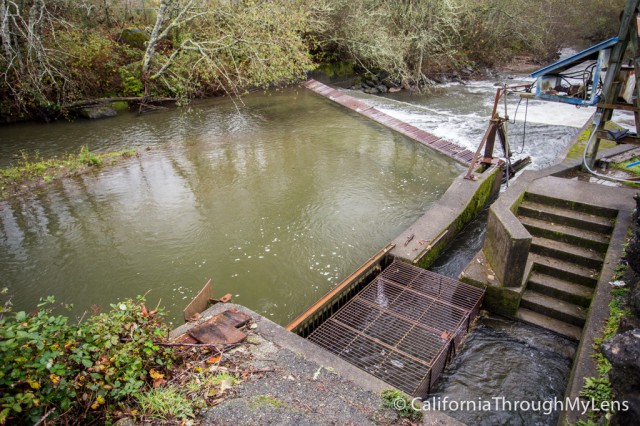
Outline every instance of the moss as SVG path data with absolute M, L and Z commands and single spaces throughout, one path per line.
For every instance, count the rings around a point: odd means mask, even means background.
M 640 175 L 640 164 L 629 168 L 626 166 L 632 163 L 640 161 L 640 157 L 636 156 L 630 160 L 618 163 L 613 163 L 612 165 L 613 167 L 635 175 Z
M 127 28 L 122 30 L 120 34 L 120 40 L 124 43 L 134 48 L 140 49 L 144 49 L 147 41 L 149 41 L 149 35 L 143 30 L 135 28 Z
M 256 410 L 269 405 L 277 409 L 278 409 L 286 405 L 282 400 L 273 397 L 269 395 L 259 395 L 251 398 L 250 403 L 249 403 L 252 409 Z
M 421 255 L 416 263 L 420 268 L 427 269 L 439 256 L 453 238 L 474 218 L 475 218 L 488 202 L 491 197 L 493 185 L 495 180 L 499 174 L 499 169 L 496 169 L 491 176 L 486 177 L 480 184 L 476 191 L 462 211 L 453 221 L 448 227 L 448 233 L 438 243 L 422 256 Z
M 129 106 L 127 102 L 123 102 L 119 101 L 117 102 L 113 102 L 110 104 L 111 108 L 117 111 L 125 111 L 129 109 Z
M 567 159 L 575 159 L 582 158 L 585 146 L 591 134 L 591 126 L 588 126 L 581 134 L 576 141 L 569 151 L 566 156 Z M 613 141 L 605 140 L 601 140 L 599 148 L 601 150 L 612 148 L 618 145 Z M 605 130 L 619 130 L 623 128 L 618 125 L 609 121 L 605 126 Z
M 483 301 L 483 308 L 491 312 L 511 317 L 515 316 L 520 304 L 521 294 L 517 291 L 503 287 L 492 285 L 486 286 L 486 292 Z

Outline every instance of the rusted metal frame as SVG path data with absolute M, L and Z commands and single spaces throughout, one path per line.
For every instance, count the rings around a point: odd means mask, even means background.
M 633 110 L 636 128 L 637 133 L 640 129 L 640 115 L 638 107 L 640 103 L 640 56 L 639 41 L 638 20 L 640 19 L 636 13 L 635 19 L 632 19 L 632 27 L 630 36 L 630 40 L 634 57 L 633 61 L 634 65 L 634 71 L 636 79 L 636 108 Z
M 485 132 L 482 140 L 475 153 L 468 170 L 465 179 L 472 180 L 476 180 L 473 170 L 476 165 L 478 157 L 482 148 L 489 139 L 493 128 L 495 124 L 499 117 L 498 116 L 497 110 L 500 98 L 502 95 L 503 90 L 507 90 L 504 88 L 497 88 L 494 103 L 489 126 Z M 492 156 L 492 154 L 487 155 L 486 150 L 484 157 Z
M 372 336 L 366 334 L 342 322 L 333 318 L 329 320 L 334 321 L 350 331 L 356 334 L 360 337 L 370 340 L 390 350 L 391 351 L 396 352 L 426 367 L 431 368 L 430 363 L 424 361 L 418 358 L 396 348 Z
M 375 254 L 366 262 L 346 278 L 337 286 L 326 294 L 296 318 L 287 326 L 287 330 L 293 331 L 317 311 L 327 304 L 331 301 L 351 284 L 371 272 L 372 268 L 376 268 L 384 258 L 395 246 L 394 244 L 389 244 Z
M 501 98 L 504 93 L 506 101 L 506 95 L 509 89 L 514 89 L 528 87 L 528 85 L 515 85 L 511 86 L 506 86 L 497 88 L 494 103 L 489 125 L 477 150 L 472 159 L 466 175 L 465 174 L 465 179 L 470 180 L 477 180 L 473 172 L 477 162 L 481 151 L 483 147 L 490 139 L 494 141 L 495 133 L 494 133 L 492 138 L 491 132 L 495 132 L 494 128 L 501 120 L 498 114 L 497 109 Z M 488 144 L 482 161 L 493 157 L 493 142 L 490 145 Z
M 441 331 L 427 325 L 420 323 L 405 316 L 395 311 L 385 309 L 385 312 L 392 316 L 404 321 L 408 322 L 414 326 L 416 326 L 430 332 L 434 333 L 435 336 L 438 336 Z M 377 309 L 381 309 L 375 304 L 365 299 L 361 299 L 361 301 L 368 305 Z
M 330 320 L 338 316 L 343 310 L 347 310 L 346 308 L 356 301 L 360 301 L 358 300 L 362 299 L 357 296 L 353 299 L 334 314 L 329 320 Z M 363 328 L 362 333 L 369 329 L 384 313 L 381 309 L 378 314 L 367 326 Z M 357 338 L 357 336 L 353 339 L 346 345 L 341 353 L 348 348 L 351 347 Z M 374 284 L 378 284 L 378 277 L 371 282 L 367 285 L 363 291 L 368 287 Z M 401 293 L 399 293 L 393 300 L 393 302 L 389 300 L 389 303 L 393 303 L 400 297 Z
M 609 109 L 618 109 L 627 111 L 636 112 L 640 109 L 640 107 L 635 105 L 623 103 L 599 103 L 596 105 L 598 108 Z
M 359 329 L 355 324 L 351 325 L 352 321 L 357 322 L 362 316 L 363 311 L 371 308 L 373 311 L 381 313 L 383 315 L 376 315 L 376 318 L 365 328 L 359 331 L 369 336 L 380 336 L 391 335 L 396 329 L 389 325 L 383 320 L 388 317 L 392 317 L 401 322 L 400 328 L 407 330 L 405 334 L 415 333 L 428 334 L 434 341 L 427 341 L 422 344 L 413 340 L 408 342 L 409 346 L 415 347 L 427 352 L 436 354 L 442 345 L 439 342 L 441 331 L 431 329 L 427 326 L 409 318 L 404 317 L 391 310 L 382 308 L 378 305 L 372 303 L 365 299 L 353 300 L 353 303 L 349 310 L 343 311 L 331 318 L 345 324 L 348 324 L 354 328 Z M 398 346 L 402 340 L 398 340 L 393 346 Z M 358 305 L 357 309 L 353 304 Z
M 407 336 L 415 327 L 415 324 L 413 327 L 409 329 L 395 345 L 396 349 L 399 353 L 405 354 L 406 353 L 405 352 L 399 349 L 399 346 L 404 340 Z M 430 373 L 432 369 L 432 364 L 431 367 L 430 365 L 425 373 L 426 374 L 421 375 L 421 379 L 417 381 L 417 383 L 414 388 L 415 389 L 420 386 L 420 384 L 424 381 L 425 377 L 430 377 Z M 392 351 L 389 351 L 389 352 L 386 356 L 381 364 L 382 364 L 388 360 L 392 353 Z
M 439 299 L 435 297 L 422 293 L 412 288 L 406 287 L 405 290 L 425 298 L 429 299 L 434 302 L 439 303 L 453 309 L 457 311 L 461 311 L 466 314 L 466 309 L 460 307 Z M 391 281 L 387 281 L 393 285 L 400 287 L 395 283 Z
M 426 270 L 422 270 L 419 275 L 421 279 L 425 282 L 433 283 L 436 278 L 442 281 L 447 284 L 447 287 L 452 286 L 462 289 L 467 293 L 471 295 L 481 297 L 485 293 L 482 289 L 463 283 L 451 278 L 438 274 Z M 383 278 L 392 279 L 384 271 L 380 274 Z

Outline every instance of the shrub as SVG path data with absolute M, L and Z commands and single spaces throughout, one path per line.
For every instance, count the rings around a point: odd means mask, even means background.
M 53 314 L 54 300 L 51 296 L 40 304 L 36 312 L 29 314 L 23 311 L 12 313 L 6 304 L 0 314 L 0 424 L 11 422 L 23 424 L 35 423 L 47 415 L 49 420 L 57 417 L 60 422 L 75 423 L 102 419 L 109 405 L 135 399 L 145 385 L 152 382 L 151 372 L 167 371 L 173 360 L 172 351 L 156 343 L 167 335 L 168 329 L 160 320 L 161 314 L 151 315 L 144 306 L 144 298 L 138 298 L 137 302 L 129 299 L 112 305 L 109 312 L 93 316 L 78 324 L 70 324 L 66 316 Z

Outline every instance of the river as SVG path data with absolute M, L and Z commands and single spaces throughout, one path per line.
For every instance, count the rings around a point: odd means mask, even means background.
M 302 89 L 289 89 L 277 92 L 250 94 L 240 103 L 227 99 L 206 100 L 184 109 L 173 109 L 143 115 L 123 114 L 113 119 L 42 124 L 23 124 L 0 128 L 0 153 L 5 164 L 22 150 L 38 150 L 43 157 L 78 151 L 83 144 L 97 152 L 134 146 L 141 150 L 141 155 L 93 173 L 49 183 L 39 190 L 0 203 L 0 287 L 8 287 L 16 309 L 33 309 L 41 296 L 54 295 L 59 302 L 73 304 L 76 317 L 95 304 L 103 309 L 118 299 L 148 293 L 149 305 L 160 303 L 167 308 L 171 319 L 178 320 L 185 305 L 211 277 L 217 297 L 230 292 L 236 301 L 284 325 L 402 231 L 434 203 L 463 169 L 456 163 L 381 126 Z

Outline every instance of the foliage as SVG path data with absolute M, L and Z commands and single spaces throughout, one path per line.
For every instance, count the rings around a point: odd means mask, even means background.
M 2 199 L 16 188 L 25 184 L 32 184 L 41 179 L 45 181 L 58 178 L 72 172 L 76 172 L 84 167 L 99 167 L 107 160 L 114 160 L 118 158 L 126 158 L 136 155 L 136 149 L 128 149 L 104 153 L 94 153 L 89 150 L 87 146 L 83 146 L 78 155 L 70 154 L 62 158 L 55 157 L 47 159 L 43 159 L 37 151 L 32 154 L 22 150 L 20 157 L 14 166 L 0 169 L 0 199 Z
M 70 324 L 67 317 L 53 313 L 54 301 L 50 296 L 40 304 L 37 311 L 31 314 L 22 311 L 14 313 L 4 312 L 0 318 L 0 422 L 34 423 L 46 415 L 64 422 L 74 423 L 102 417 L 110 404 L 127 401 L 139 395 L 144 386 L 152 381 L 153 372 L 166 371 L 173 362 L 172 352 L 156 343 L 167 336 L 168 328 L 159 321 L 161 314 L 151 315 L 144 306 L 144 299 L 127 300 L 111 305 L 111 311 L 93 316 L 78 324 Z
M 544 0 L 533 2 L 526 0 L 425 0 L 421 1 L 357 0 L 310 0 L 306 1 L 270 0 L 229 1 L 221 0 L 160 0 L 145 3 L 115 0 L 0 0 L 0 121 L 63 116 L 68 105 L 76 100 L 120 96 L 172 96 L 186 103 L 190 98 L 222 93 L 241 94 L 246 88 L 286 83 L 299 79 L 316 65 L 311 60 L 351 60 L 367 71 L 385 70 L 395 79 L 415 82 L 431 75 L 500 64 L 516 55 L 532 55 L 540 61 L 552 58 L 560 45 L 574 45 L 582 40 L 598 41 L 616 34 L 624 0 Z
M 584 384 L 583 388 L 580 392 L 580 395 L 590 400 L 593 400 L 595 406 L 601 406 L 605 402 L 609 402 L 613 400 L 611 384 L 608 378 L 604 377 L 597 378 L 593 377 L 586 377 L 584 380 Z
M 395 389 L 389 389 L 382 392 L 381 395 L 384 407 L 386 407 L 394 409 L 399 417 L 410 420 L 420 420 L 422 417 L 422 411 L 414 409 L 412 405 L 412 398 L 403 392 Z M 404 401 L 398 404 L 398 400 Z
M 102 165 L 102 159 L 97 155 L 93 153 L 88 149 L 87 145 L 83 145 L 77 158 L 80 163 L 85 164 L 89 166 L 98 166 Z
M 402 80 L 409 79 L 415 81 L 422 79 L 425 71 L 437 68 L 445 69 L 455 62 L 459 37 L 460 9 L 458 0 L 430 0 L 418 2 L 396 2 L 369 0 L 354 2 L 343 0 L 329 0 L 316 6 L 313 32 L 315 40 L 319 48 L 325 51 L 335 51 L 344 58 L 355 60 L 364 70 L 373 71 L 382 69 L 390 73 L 392 78 Z
M 621 319 L 629 314 L 624 305 L 625 298 L 630 291 L 628 287 L 616 288 L 611 290 L 612 299 L 609 305 L 610 314 L 600 337 L 594 338 L 594 352 L 592 356 L 595 362 L 595 366 L 598 373 L 598 377 L 585 377 L 583 387 L 579 395 L 595 402 L 595 407 L 602 406 L 603 402 L 613 401 L 614 397 L 610 380 L 608 374 L 611 369 L 611 364 L 601 352 L 600 347 L 604 341 L 610 339 L 617 333 Z M 589 419 L 583 424 L 587 425 L 596 420 L 601 413 L 600 411 L 591 411 L 587 413 Z

